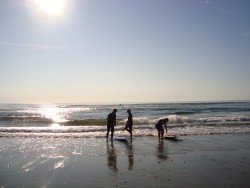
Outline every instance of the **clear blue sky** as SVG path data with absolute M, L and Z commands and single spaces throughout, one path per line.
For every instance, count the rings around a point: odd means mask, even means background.
M 250 0 L 245 0 L 103 0 L 62 0 L 67 3 L 65 8 L 56 16 L 48 14 L 31 0 L 0 0 L 0 102 L 32 103 L 83 102 L 154 102 L 216 100 L 250 100 Z

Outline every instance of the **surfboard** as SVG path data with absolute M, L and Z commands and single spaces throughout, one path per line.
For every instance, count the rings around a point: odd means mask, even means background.
M 177 135 L 167 135 L 169 136 L 164 136 L 164 139 L 167 140 L 179 141 L 181 140 L 179 140 Z
M 125 142 L 129 139 L 127 137 L 115 136 L 114 135 L 113 139 L 118 141 Z

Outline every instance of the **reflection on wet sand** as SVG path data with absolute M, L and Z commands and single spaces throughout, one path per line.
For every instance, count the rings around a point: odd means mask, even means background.
M 106 143 L 107 149 L 107 164 L 109 168 L 115 172 L 117 172 L 118 171 L 117 166 L 117 155 L 116 155 L 113 143 L 113 140 L 111 140 L 110 144 L 107 140 L 107 145 Z
M 117 157 L 115 149 L 113 142 L 113 141 L 108 142 L 108 140 L 106 145 L 107 147 L 107 166 L 112 170 L 115 172 L 119 171 L 118 170 L 117 165 Z M 127 156 L 128 160 L 128 168 L 129 170 L 133 170 L 134 161 L 133 148 L 132 144 L 132 140 L 128 141 L 127 140 L 125 141 L 121 141 L 121 143 L 124 143 L 126 148 L 126 150 L 125 152 Z
M 167 160 L 168 159 L 167 155 L 163 154 L 165 153 L 164 142 L 163 140 L 159 140 L 159 142 L 157 148 L 157 155 L 155 156 L 157 156 L 159 160 Z
M 133 153 L 132 138 L 129 143 L 129 141 L 125 142 L 124 142 L 126 146 L 127 151 L 128 163 L 128 169 L 131 170 L 133 169 L 134 162 Z

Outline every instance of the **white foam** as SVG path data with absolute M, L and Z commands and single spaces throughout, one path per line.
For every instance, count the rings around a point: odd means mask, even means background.
M 106 128 L 100 130 L 90 131 L 82 131 L 81 132 L 82 128 L 76 129 L 78 128 L 72 129 L 64 129 L 63 131 L 59 130 L 43 129 L 47 131 L 44 131 L 41 129 L 37 130 L 32 128 L 25 131 L 18 131 L 10 129 L 10 130 L 5 132 L 0 130 L 0 137 L 43 137 L 54 138 L 58 137 L 67 138 L 81 138 L 83 137 L 88 138 L 92 138 L 105 137 L 106 133 Z M 233 134 L 242 133 L 250 133 L 250 126 L 245 125 L 237 126 L 226 126 L 220 125 L 222 126 L 179 126 L 171 127 L 167 130 L 169 135 L 194 135 L 217 134 L 224 134 L 235 133 Z M 134 126 L 133 131 L 133 136 L 142 136 L 157 135 L 157 131 L 152 124 L 146 126 Z M 120 136 L 129 136 L 129 132 L 125 131 L 123 126 L 117 126 L 115 129 L 115 135 Z

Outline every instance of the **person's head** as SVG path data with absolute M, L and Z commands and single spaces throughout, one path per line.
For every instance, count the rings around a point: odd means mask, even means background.
M 131 112 L 131 110 L 129 109 L 127 109 L 127 113 L 130 114 Z
M 167 122 L 170 120 L 167 118 L 164 119 L 166 123 Z
M 111 113 L 116 113 L 117 111 L 117 109 L 113 109 L 113 112 Z

